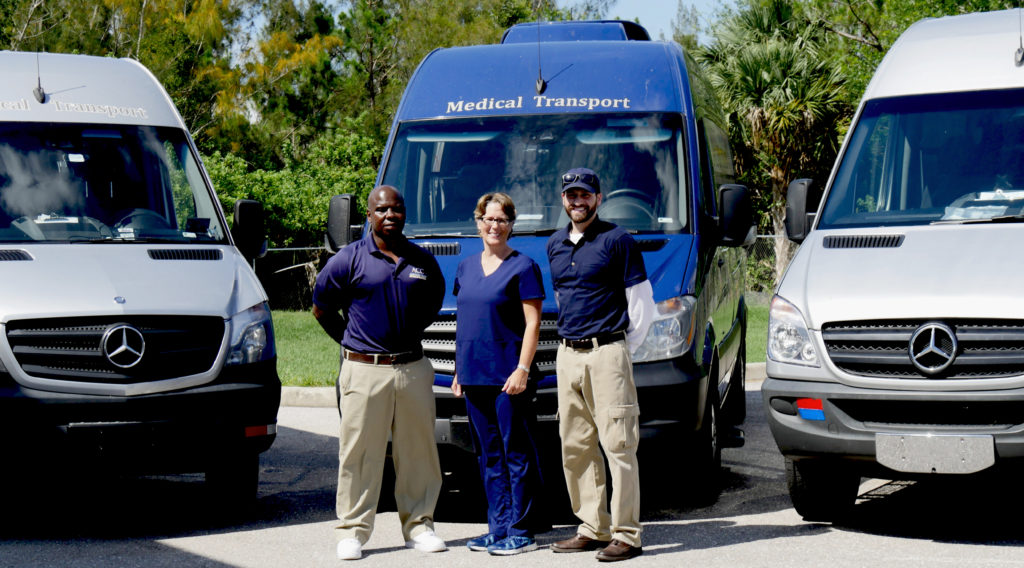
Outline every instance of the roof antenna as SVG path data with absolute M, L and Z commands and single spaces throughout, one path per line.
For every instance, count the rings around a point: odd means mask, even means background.
M 1015 64 L 1018 68 L 1024 65 L 1024 24 L 1020 23 L 1023 17 L 1021 13 L 1022 8 L 1018 8 L 1019 30 L 1020 45 L 1015 54 Z
M 41 85 L 41 77 L 39 69 L 39 52 L 36 53 L 37 59 L 37 87 L 33 90 L 33 94 L 36 99 L 39 103 L 44 103 L 46 99 L 46 94 Z
M 536 26 L 537 28 L 537 37 L 538 59 L 538 77 L 536 83 L 536 91 L 538 95 L 542 94 L 546 91 L 547 84 L 542 75 L 541 62 L 541 49 L 540 26 L 540 19 L 538 14 L 537 16 Z

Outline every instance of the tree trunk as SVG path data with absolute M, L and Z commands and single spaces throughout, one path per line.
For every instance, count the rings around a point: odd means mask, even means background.
M 774 281 L 776 285 L 780 282 L 785 271 L 795 252 L 796 247 L 787 237 L 785 226 L 787 175 L 781 168 L 773 167 L 770 175 L 772 186 L 772 203 L 770 211 L 773 233 L 775 237 L 774 249 L 775 255 Z

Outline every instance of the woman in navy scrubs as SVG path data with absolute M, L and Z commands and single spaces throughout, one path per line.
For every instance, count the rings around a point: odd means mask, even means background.
M 458 396 L 465 395 L 470 425 L 475 438 L 481 475 L 488 503 L 488 533 L 467 542 L 470 549 L 497 555 L 510 555 L 537 549 L 534 534 L 549 529 L 542 519 L 538 497 L 542 484 L 537 452 L 531 430 L 536 418 L 533 402 L 536 385 L 530 378 L 539 336 L 541 305 L 544 295 L 540 269 L 532 259 L 512 249 L 507 242 L 517 215 L 511 198 L 503 193 L 487 193 L 478 200 L 474 216 L 483 241 L 483 252 L 463 259 L 457 270 L 453 292 L 457 296 L 456 375 L 451 389 Z

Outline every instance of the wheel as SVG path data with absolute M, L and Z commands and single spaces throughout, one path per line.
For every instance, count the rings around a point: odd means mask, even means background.
M 653 208 L 654 203 L 651 197 L 644 192 L 636 189 L 628 188 L 621 188 L 612 191 L 605 195 L 603 199 L 605 201 L 620 197 L 630 197 L 642 201 Z
M 119 217 L 118 221 L 115 224 L 115 228 L 118 228 L 130 226 L 145 229 L 165 230 L 172 228 L 165 218 L 155 211 L 148 209 L 138 208 L 133 209 Z
M 259 454 L 252 451 L 229 451 L 222 455 L 214 457 L 209 465 L 205 475 L 206 488 L 213 504 L 225 509 L 226 514 L 240 508 L 246 508 L 254 502 L 258 490 L 259 476 Z
M 721 450 L 720 437 L 720 410 L 718 405 L 717 390 L 710 384 L 700 427 L 691 436 L 688 446 L 687 456 L 690 464 L 688 477 L 691 484 L 692 496 L 698 504 L 710 504 L 716 500 L 720 490 Z
M 838 463 L 815 459 L 795 460 L 786 457 L 786 476 L 789 493 L 795 509 L 805 520 L 831 522 L 842 518 L 850 513 L 856 500 L 860 479 L 859 475 Z

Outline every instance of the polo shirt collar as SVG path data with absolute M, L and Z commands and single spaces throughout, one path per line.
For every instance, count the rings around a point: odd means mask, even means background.
M 584 231 L 581 239 L 576 244 L 586 241 L 593 241 L 599 233 L 603 232 L 606 223 L 595 214 L 594 220 L 590 223 Z M 565 243 L 572 245 L 575 244 L 571 241 L 570 237 L 572 230 L 572 222 L 570 221 L 564 229 L 565 233 L 563 239 Z
M 385 256 L 374 241 L 372 229 L 366 232 L 363 237 L 367 242 L 368 251 L 372 254 L 381 256 Z M 404 258 L 408 256 L 407 252 L 409 245 L 408 239 L 403 235 L 400 243 L 396 243 L 396 247 L 392 251 L 400 257 Z

